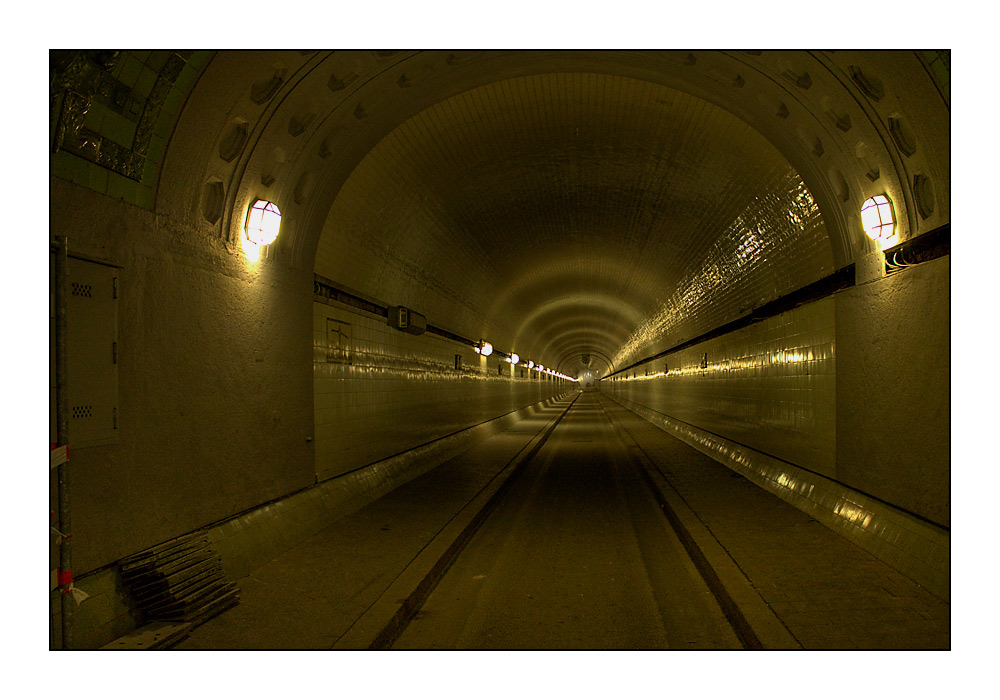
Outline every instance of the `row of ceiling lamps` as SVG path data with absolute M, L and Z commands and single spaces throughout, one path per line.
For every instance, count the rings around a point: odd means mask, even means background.
M 566 375 L 551 369 L 546 368 L 542 365 L 537 365 L 531 360 L 524 361 L 515 353 L 506 354 L 500 351 L 496 351 L 501 355 L 505 355 L 504 360 L 514 366 L 520 364 L 525 367 L 563 379 L 573 381 L 577 381 L 577 379 Z M 479 354 L 485 357 L 490 356 L 494 351 L 492 344 L 485 340 L 481 340 L 474 347 L 475 351 Z

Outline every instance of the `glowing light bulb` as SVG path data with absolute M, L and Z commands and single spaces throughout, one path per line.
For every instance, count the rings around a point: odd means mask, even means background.
M 508 359 L 508 360 L 512 365 L 516 365 L 519 362 L 520 358 L 516 353 L 512 353 Z
M 880 194 L 865 200 L 861 210 L 862 223 L 866 233 L 872 240 L 880 242 L 883 247 L 890 247 L 895 244 L 897 238 L 895 234 L 895 226 L 892 203 L 886 196 Z
M 256 200 L 248 212 L 245 228 L 245 234 L 248 240 L 257 245 L 268 245 L 274 242 L 278 235 L 280 226 L 281 214 L 277 206 L 270 202 L 263 200 Z

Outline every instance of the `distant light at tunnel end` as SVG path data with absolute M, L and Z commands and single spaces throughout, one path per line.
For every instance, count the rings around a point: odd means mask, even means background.
M 867 199 L 863 204 L 861 210 L 862 224 L 867 235 L 874 241 L 879 242 L 882 248 L 887 248 L 895 245 L 898 241 L 895 224 L 893 207 L 891 201 L 886 195 L 880 194 Z
M 248 240 L 257 245 L 269 245 L 275 241 L 279 232 L 281 216 L 280 210 L 274 203 L 257 199 L 251 207 L 248 213 L 245 226 L 245 234 Z

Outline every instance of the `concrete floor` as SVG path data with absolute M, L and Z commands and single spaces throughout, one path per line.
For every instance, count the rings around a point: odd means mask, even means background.
M 483 525 L 396 643 L 395 649 L 593 649 L 740 648 L 739 642 L 708 588 L 684 550 L 600 409 L 594 394 L 585 394 L 569 412 L 494 514 Z
M 808 649 L 949 649 L 950 606 L 796 509 L 760 489 L 603 396 L 588 392 L 559 406 L 569 410 L 534 457 L 521 466 L 507 492 L 395 641 L 395 648 L 731 649 L 740 647 L 712 595 L 670 529 L 608 419 L 612 418 L 631 440 L 639 444 L 745 576 L 748 585 L 800 647 Z M 409 570 L 453 527 L 465 506 L 511 472 L 505 466 L 552 424 L 549 416 L 521 423 L 348 516 L 239 581 L 243 603 L 194 630 L 177 649 L 328 649 L 347 640 L 380 605 L 395 603 Z

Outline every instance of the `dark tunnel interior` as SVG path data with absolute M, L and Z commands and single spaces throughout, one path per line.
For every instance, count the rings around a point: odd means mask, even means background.
M 508 49 L 348 50 L 58 50 L 49 51 L 50 541 L 49 648 L 54 649 L 570 649 L 951 650 L 951 91 L 949 50 Z M 885 440 L 886 425 L 906 425 L 906 440 Z

